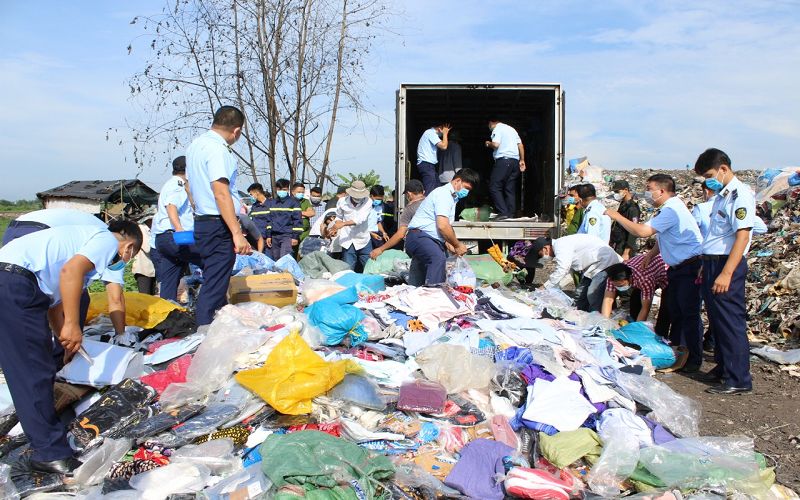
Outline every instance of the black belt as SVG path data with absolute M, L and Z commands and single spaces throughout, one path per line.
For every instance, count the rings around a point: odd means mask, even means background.
M 4 271 L 12 273 L 17 274 L 26 278 L 33 282 L 38 284 L 37 278 L 33 272 L 21 266 L 15 264 L 7 263 L 0 263 L 0 271 Z
M 15 220 L 8 225 L 12 225 L 19 227 L 23 227 L 27 226 L 32 227 L 36 227 L 40 229 L 48 229 L 51 227 L 40 222 L 32 221 L 23 221 Z
M 712 261 L 716 260 L 727 259 L 728 255 L 702 255 L 702 260 L 705 261 Z
M 220 215 L 196 215 L 195 217 L 195 221 L 203 221 L 218 220 L 222 220 L 222 216 Z
M 495 162 L 501 160 L 506 160 L 519 161 L 519 159 L 506 157 L 503 157 L 495 159 Z
M 696 261 L 700 259 L 702 257 L 698 256 L 694 256 L 686 260 L 675 266 L 671 266 L 671 268 L 676 270 L 686 265 Z
M 408 229 L 408 232 L 421 232 L 421 230 L 419 229 Z

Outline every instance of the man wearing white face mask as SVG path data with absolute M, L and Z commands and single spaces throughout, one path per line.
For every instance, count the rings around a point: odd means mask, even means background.
M 702 363 L 702 326 L 699 313 L 700 305 L 700 286 L 697 280 L 702 263 L 700 259 L 702 247 L 702 239 L 697 225 L 692 215 L 681 200 L 676 196 L 674 179 L 668 175 L 656 174 L 648 179 L 645 200 L 658 210 L 652 218 L 645 224 L 634 223 L 615 210 L 606 210 L 607 215 L 637 237 L 646 238 L 656 235 L 657 241 L 643 262 L 644 267 L 660 252 L 665 263 L 670 266 L 668 271 L 669 289 L 669 311 L 672 324 L 670 339 L 673 345 L 684 345 L 689 351 L 689 357 L 682 371 L 689 373 L 698 371 Z
M 627 219 L 638 223 L 641 213 L 640 207 L 630 192 L 629 183 L 624 180 L 616 180 L 612 185 L 612 191 L 614 191 L 614 198 L 619 204 L 618 211 Z M 612 223 L 609 243 L 615 251 L 621 255 L 624 261 L 629 260 L 632 256 L 636 254 L 637 246 L 637 237 L 629 232 L 621 225 L 617 223 Z

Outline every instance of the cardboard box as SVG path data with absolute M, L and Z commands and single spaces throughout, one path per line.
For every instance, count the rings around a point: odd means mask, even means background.
M 280 274 L 269 274 L 235 277 L 231 277 L 228 293 L 229 302 L 233 304 L 256 301 L 279 307 L 296 304 L 297 291 L 292 274 L 282 273 Z

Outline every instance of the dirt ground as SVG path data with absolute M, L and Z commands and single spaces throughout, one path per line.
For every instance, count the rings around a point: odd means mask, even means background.
M 697 381 L 681 373 L 656 374 L 657 378 L 667 384 L 677 392 L 691 397 L 702 405 L 700 435 L 727 437 L 749 437 L 754 439 L 755 450 L 767 456 L 768 465 L 775 465 L 777 482 L 800 492 L 800 396 L 800 379 L 790 376 L 788 371 L 781 371 L 779 365 L 751 356 L 751 369 L 754 390 L 750 395 L 722 396 L 705 393 L 710 384 Z M 554 263 L 546 263 L 544 269 L 538 271 L 534 281 L 537 285 L 543 283 L 555 269 Z M 714 367 L 713 356 L 705 352 L 706 358 L 701 370 L 705 372 Z M 800 343 L 780 345 L 781 350 L 800 348 Z M 575 291 L 572 285 L 563 289 L 570 294 Z M 655 306 L 650 320 L 655 320 Z

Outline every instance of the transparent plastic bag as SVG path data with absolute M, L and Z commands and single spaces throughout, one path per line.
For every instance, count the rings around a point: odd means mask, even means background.
M 532 293 L 532 297 L 539 308 L 539 313 L 546 309 L 553 317 L 563 317 L 564 312 L 571 308 L 573 304 L 573 300 L 562 291 L 556 288 L 541 290 L 537 290 Z
M 172 429 L 172 433 L 179 438 L 188 439 L 193 439 L 212 432 L 216 430 L 221 425 L 235 417 L 241 410 L 236 406 L 231 404 L 211 403 L 203 413 L 188 420 Z
M 170 463 L 182 463 L 187 462 L 196 465 L 203 465 L 209 468 L 212 475 L 220 476 L 236 472 L 242 469 L 242 460 L 233 455 L 234 445 L 233 440 L 229 438 L 222 438 L 212 440 L 196 445 L 187 445 L 173 452 L 170 458 Z
M 525 402 L 527 397 L 527 385 L 520 374 L 526 366 L 511 360 L 501 360 L 494 365 L 494 373 L 492 379 L 492 390 L 496 392 L 499 396 L 507 398 L 511 405 L 518 408 L 522 406 Z
M 704 437 L 679 439 L 656 446 L 644 448 L 640 451 L 640 460 L 643 466 L 669 486 L 679 486 L 684 490 L 709 484 L 724 486 L 730 492 L 734 490 L 762 499 L 767 497 L 770 485 L 765 484 L 759 474 L 759 467 L 755 459 L 753 439 L 747 438 L 719 437 Z
M 0 497 L 4 499 L 15 500 L 19 500 L 20 496 L 13 482 L 11 481 L 10 476 L 11 468 L 5 464 L 0 464 Z
M 298 311 L 294 306 L 286 306 L 272 313 L 266 324 L 268 326 L 284 325 L 290 331 L 297 331 L 300 336 L 306 341 L 313 350 L 322 345 L 322 333 L 319 327 L 311 325 L 308 320 L 308 316 L 303 312 Z
M 270 338 L 272 333 L 259 328 L 268 320 L 264 315 L 274 311 L 274 308 L 250 307 L 246 304 L 242 307 L 229 305 L 222 308 L 208 329 L 206 337 L 196 352 L 187 373 L 185 383 L 174 383 L 167 387 L 160 399 L 162 406 L 168 409 L 177 407 L 202 397 L 218 390 L 228 381 L 236 366 L 235 360 L 242 354 L 253 352 Z
M 384 410 L 386 407 L 386 402 L 382 400 L 378 393 L 378 388 L 366 378 L 356 375 L 346 374 L 343 380 L 338 384 L 328 391 L 327 396 L 335 399 L 339 399 L 364 408 L 376 410 Z
M 609 419 L 598 433 L 603 444 L 602 453 L 599 459 L 593 466 L 589 475 L 589 487 L 594 493 L 609 498 L 617 496 L 620 491 L 620 483 L 630 475 L 636 467 L 639 460 L 639 441 L 635 435 L 629 432 L 629 428 L 620 419 Z
M 125 436 L 132 439 L 139 440 L 152 436 L 172 428 L 197 415 L 203 411 L 205 407 L 202 405 L 188 405 L 172 410 L 164 411 L 134 425 L 126 430 Z
M 317 301 L 328 297 L 344 290 L 344 287 L 332 281 L 325 279 L 313 279 L 308 277 L 303 281 L 302 290 L 303 297 L 306 305 L 310 305 Z
M 105 439 L 101 446 L 85 455 L 81 457 L 83 464 L 74 472 L 74 479 L 77 484 L 84 485 L 92 485 L 97 484 L 102 481 L 114 462 L 119 461 L 131 449 L 133 444 L 131 439 Z
M 130 480 L 130 485 L 140 493 L 142 500 L 162 500 L 173 494 L 184 493 L 197 493 L 205 487 L 211 474 L 209 469 L 203 465 L 196 465 L 189 463 L 170 464 L 133 476 Z
M 448 258 L 448 261 L 453 262 L 453 266 L 448 275 L 447 283 L 453 286 L 463 286 L 475 288 L 477 283 L 476 277 L 475 273 L 463 257 Z
M 229 500 L 233 499 L 242 500 L 264 500 L 274 498 L 274 490 L 272 481 L 267 477 L 261 469 L 261 463 L 259 462 L 250 465 L 242 470 L 227 477 L 215 485 L 204 490 L 202 494 L 210 500 Z
M 470 389 L 481 389 L 488 386 L 494 372 L 493 362 L 486 358 L 472 354 L 462 346 L 439 343 L 425 349 L 416 355 L 416 361 L 427 378 L 441 383 L 447 390 L 449 395 Z
M 699 403 L 688 397 L 677 393 L 665 384 L 647 375 L 638 375 L 622 372 L 617 372 L 617 383 L 637 401 L 652 409 L 654 420 L 663 425 L 674 434 L 681 437 L 693 437 L 698 436 L 698 426 L 701 414 L 701 407 Z

